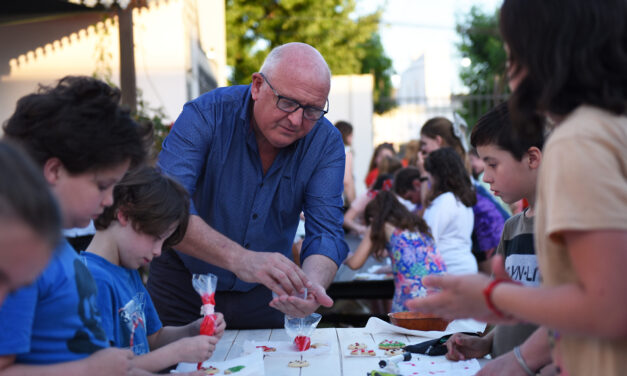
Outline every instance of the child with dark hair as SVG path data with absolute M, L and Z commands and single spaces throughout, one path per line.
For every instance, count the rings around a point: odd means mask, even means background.
M 371 160 L 369 164 L 368 173 L 365 179 L 365 183 L 367 188 L 371 188 L 375 181 L 379 173 L 379 163 L 386 157 L 396 157 L 396 152 L 393 145 L 390 143 L 382 143 L 377 146 L 374 151 L 372 155 Z
M 398 196 L 410 202 L 416 207 L 411 211 L 417 213 L 422 207 L 422 192 L 421 183 L 429 178 L 423 177 L 418 169 L 414 167 L 407 167 L 397 171 L 394 177 L 393 190 Z
M 370 254 L 375 254 L 382 249 L 386 249 L 392 261 L 392 269 L 395 280 L 395 291 L 392 308 L 392 312 L 407 311 L 405 304 L 407 300 L 418 297 L 426 296 L 427 291 L 422 284 L 422 279 L 425 275 L 442 273 L 446 271 L 446 267 L 430 233 L 429 228 L 423 219 L 408 211 L 406 207 L 397 200 L 394 194 L 388 191 L 379 191 L 366 208 L 365 215 L 368 228 L 364 239 L 354 253 L 345 262 L 351 269 L 358 269 L 364 264 Z
M 507 279 L 490 279 L 484 276 L 439 277 L 427 282 L 431 287 L 442 288 L 441 292 L 415 302 L 414 309 L 445 314 L 449 317 L 475 317 L 494 322 L 531 322 L 551 328 L 551 335 L 545 340 L 553 345 L 552 357 L 562 375 L 625 375 L 627 371 L 627 272 L 627 109 L 627 2 L 623 0 L 505 0 L 500 12 L 500 29 L 507 49 L 511 95 L 510 104 L 512 123 L 519 136 L 528 137 L 542 132 L 549 123 L 553 129 L 544 146 L 536 196 L 534 233 L 537 257 L 543 280 L 541 287 L 532 288 L 509 283 Z M 527 354 L 520 350 L 518 358 L 525 362 Z M 536 369 L 529 363 L 529 373 Z
M 528 286 L 540 286 L 541 279 L 535 252 L 533 234 L 535 194 L 538 170 L 541 163 L 544 138 L 541 133 L 532 138 L 515 137 L 509 117 L 508 103 L 502 103 L 481 117 L 473 129 L 471 136 L 471 143 L 476 149 L 485 164 L 484 180 L 497 195 L 509 204 L 526 198 L 531 206 L 507 220 L 497 250 L 498 260 L 502 260 L 499 270 L 505 269 L 509 278 Z M 505 374 L 513 374 L 524 370 L 518 363 L 512 351 L 516 348 L 521 349 L 523 343 L 539 326 L 528 323 L 519 323 L 512 325 L 497 325 L 486 335 L 480 338 L 457 333 L 446 342 L 449 349 L 447 358 L 456 360 L 474 357 L 481 358 L 490 353 L 495 360 L 484 366 L 484 372 L 490 369 Z M 546 333 L 546 329 L 539 329 L 539 334 L 523 346 L 529 362 L 536 369 L 550 362 Z M 537 336 L 544 337 L 544 341 L 537 341 Z
M 40 172 L 28 156 L 16 146 L 4 141 L 0 141 L 0 308 L 8 293 L 33 282 L 48 263 L 52 255 L 52 249 L 57 245 L 61 235 L 61 218 L 58 206 Z
M 101 81 L 87 77 L 65 77 L 54 86 L 41 88 L 36 93 L 25 96 L 18 101 L 15 111 L 4 126 L 5 138 L 21 144 L 39 165 L 45 179 L 58 202 L 62 215 L 64 228 L 84 227 L 112 203 L 113 188 L 130 166 L 140 163 L 145 155 L 145 132 L 131 118 L 129 112 L 119 106 L 120 92 Z M 106 374 L 124 374 L 134 369 L 131 362 L 132 352 L 111 348 L 100 324 L 100 315 L 96 305 L 96 285 L 91 275 L 67 241 L 62 240 L 54 252 L 50 263 L 34 283 L 9 295 L 0 311 L 0 323 L 4 323 L 0 335 L 0 371 L 13 371 L 22 375 L 61 374 L 91 374 L 94 368 Z
M 470 178 L 458 153 L 451 148 L 441 148 L 430 153 L 425 160 L 424 167 L 431 186 L 424 205 L 425 209 L 423 216 L 430 229 L 437 246 L 447 266 L 448 272 L 452 274 L 465 274 L 477 272 L 477 263 L 471 252 L 471 236 L 473 228 L 474 218 L 472 207 L 476 202 L 476 197 Z
M 154 306 L 137 270 L 141 266 L 147 265 L 154 257 L 158 257 L 164 249 L 180 242 L 186 232 L 189 216 L 189 195 L 181 185 L 150 167 L 143 167 L 128 172 L 114 189 L 112 205 L 104 210 L 95 222 L 97 231 L 86 251 L 82 253 L 84 261 L 94 278 L 98 289 L 98 307 L 102 315 L 102 325 L 108 339 L 116 347 L 131 349 L 137 357 L 133 360 L 137 366 L 148 371 L 156 372 L 181 362 L 202 362 L 210 357 L 219 338 L 223 333 L 225 326 L 222 315 L 218 314 L 215 337 L 199 335 L 202 318 L 185 326 L 175 327 L 163 327 Z M 129 318 L 135 318 L 136 328 Z

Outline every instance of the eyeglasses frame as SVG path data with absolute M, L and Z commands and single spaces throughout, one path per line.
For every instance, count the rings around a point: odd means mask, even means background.
M 303 108 L 303 117 L 310 121 L 316 121 L 320 120 L 323 116 L 327 114 L 329 109 L 329 102 L 327 97 L 326 102 L 326 110 L 315 106 L 307 105 L 303 105 L 297 101 L 293 99 L 279 94 L 277 90 L 273 87 L 265 75 L 260 71 L 259 74 L 267 84 L 277 98 L 275 105 L 280 110 L 287 113 L 292 113 L 298 111 L 298 109 Z M 297 106 L 294 110 L 288 111 L 279 107 L 278 104 L 281 99 L 283 99 L 296 104 Z M 309 108 L 320 111 L 321 115 L 316 119 L 311 119 L 305 116 L 306 109 Z

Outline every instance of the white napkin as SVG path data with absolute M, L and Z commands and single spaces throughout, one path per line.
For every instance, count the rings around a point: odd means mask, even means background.
M 251 353 L 261 351 L 263 351 L 256 346 L 263 346 L 272 347 L 277 350 L 273 352 L 264 352 L 263 354 L 266 356 L 304 355 L 311 356 L 319 355 L 329 353 L 331 347 L 328 342 L 312 342 L 312 345 L 317 343 L 320 345 L 316 348 L 311 348 L 302 352 L 297 349 L 294 343 L 286 341 L 267 341 L 263 342 L 246 340 L 243 345 L 243 353 Z
M 260 350 L 244 356 L 243 356 L 225 361 L 216 361 L 208 360 L 202 363 L 204 367 L 212 366 L 220 370 L 216 375 L 224 375 L 224 371 L 232 367 L 243 365 L 245 367 L 233 375 L 242 376 L 265 376 L 265 372 L 263 358 L 263 354 Z M 197 363 L 179 363 L 176 369 L 171 371 L 171 373 L 180 373 L 197 371 Z
M 393 325 L 375 317 L 371 317 L 368 321 L 365 327 L 365 330 L 370 333 L 396 333 L 433 339 L 442 337 L 443 335 L 456 333 L 459 332 L 482 332 L 485 330 L 486 324 L 471 319 L 455 320 L 448 325 L 445 331 L 428 331 L 412 330 Z

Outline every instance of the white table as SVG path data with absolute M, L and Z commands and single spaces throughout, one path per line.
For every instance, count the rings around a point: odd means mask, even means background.
M 317 328 L 311 338 L 312 343 L 321 342 L 326 342 L 330 344 L 331 348 L 328 354 L 312 356 L 300 355 L 304 360 L 308 360 L 310 367 L 298 368 L 287 368 L 287 361 L 296 359 L 268 356 L 264 358 L 265 374 L 269 376 L 281 376 L 285 375 L 294 376 L 365 376 L 367 372 L 378 369 L 378 363 L 381 358 L 366 357 L 360 358 L 343 356 L 349 344 L 356 342 L 363 342 L 375 345 L 385 339 L 398 340 L 407 344 L 422 342 L 427 338 L 385 333 L 375 334 L 368 333 L 362 328 Z M 246 340 L 257 341 L 291 341 L 284 329 L 262 329 L 258 330 L 227 330 L 218 344 L 211 360 L 224 361 L 242 356 L 242 346 Z M 423 357 L 427 356 L 414 354 L 414 356 Z M 431 357 L 443 360 L 443 357 Z

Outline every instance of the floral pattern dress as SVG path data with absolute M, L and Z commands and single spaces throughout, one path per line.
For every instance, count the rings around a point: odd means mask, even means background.
M 397 228 L 394 231 L 386 247 L 392 262 L 392 266 L 395 282 L 395 291 L 392 308 L 392 312 L 407 311 L 408 309 L 405 305 L 405 301 L 418 297 L 426 296 L 427 292 L 426 288 L 422 285 L 422 277 L 432 274 L 441 274 L 447 271 L 440 253 L 435 246 L 435 242 L 430 236 L 416 231 L 403 230 Z

